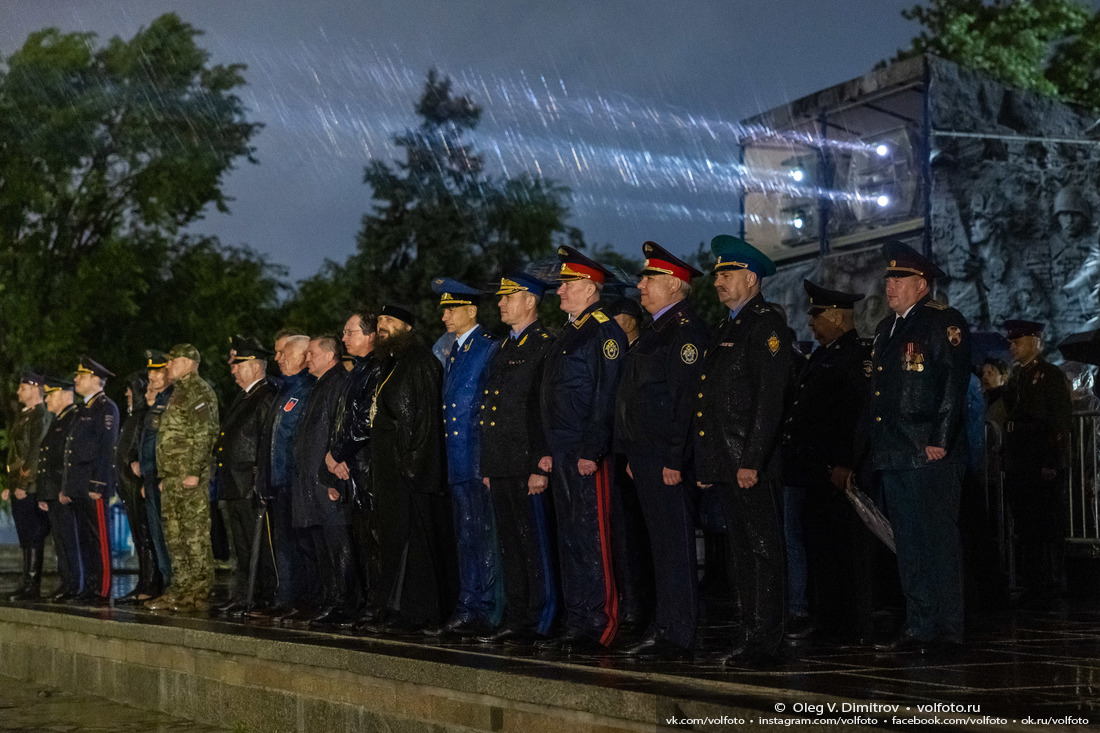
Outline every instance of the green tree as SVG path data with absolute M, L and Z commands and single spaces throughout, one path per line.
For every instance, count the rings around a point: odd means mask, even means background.
M 1100 13 L 1094 14 L 1086 3 L 1070 0 L 932 0 L 902 12 L 903 16 L 920 24 L 922 30 L 907 49 L 900 51 L 897 59 L 929 53 L 984 72 L 1008 85 L 1058 96 L 1064 100 L 1081 104 L 1093 109 L 1100 109 Z

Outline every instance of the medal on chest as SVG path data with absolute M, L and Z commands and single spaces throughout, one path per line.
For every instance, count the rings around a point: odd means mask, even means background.
M 925 367 L 923 355 L 920 344 L 914 342 L 910 342 L 906 344 L 906 349 L 904 354 L 903 369 L 907 371 L 923 372 Z

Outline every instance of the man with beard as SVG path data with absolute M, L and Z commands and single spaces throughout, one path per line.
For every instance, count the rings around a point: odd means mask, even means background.
M 695 521 L 698 490 L 691 477 L 691 394 L 698 383 L 707 336 L 705 328 L 686 300 L 692 278 L 703 274 L 652 241 L 643 244 L 644 263 L 639 284 L 642 305 L 653 317 L 653 325 L 644 331 L 625 356 L 623 380 L 616 401 L 616 445 L 627 458 L 627 472 L 632 476 L 648 533 L 655 577 L 656 605 L 654 617 L 643 639 L 626 651 L 633 657 L 672 660 L 692 659 L 698 613 L 697 562 L 695 542 Z
M 22 552 L 23 566 L 22 585 L 8 597 L 12 601 L 39 599 L 45 538 L 50 529 L 48 516 L 39 508 L 36 490 L 40 445 L 54 416 L 44 405 L 43 378 L 32 372 L 25 372 L 21 378 L 17 394 L 22 409 L 9 431 L 7 465 L 8 483 L 0 496 L 5 501 L 11 500 L 11 510 Z
M 64 493 L 72 501 L 77 520 L 78 535 L 84 576 L 82 594 L 75 600 L 95 605 L 108 605 L 111 592 L 111 560 L 109 527 L 107 519 L 107 504 L 115 487 L 114 456 L 119 427 L 119 414 L 116 404 L 103 393 L 106 379 L 114 374 L 88 356 L 81 356 L 74 378 L 75 391 L 85 400 L 78 410 L 75 423 L 66 447 L 66 465 Z
M 779 465 L 777 446 L 792 355 L 790 332 L 782 315 L 764 301 L 760 282 L 777 271 L 772 260 L 742 239 L 722 234 L 713 239 L 710 246 L 717 259 L 714 269 L 716 293 L 729 312 L 707 348 L 697 396 L 694 430 L 696 478 L 702 489 L 719 492 L 725 514 L 733 567 L 742 610 L 741 639 L 719 658 L 724 664 L 765 666 L 777 661 L 784 630 L 784 566 L 780 511 Z
M 336 405 L 330 431 L 330 446 L 325 458 L 325 468 L 341 480 L 345 491 L 349 492 L 349 516 L 352 550 L 355 555 L 356 571 L 361 587 L 356 590 L 362 601 L 355 618 L 342 622 L 340 626 L 363 625 L 374 620 L 377 612 L 367 601 L 366 590 L 377 566 L 377 545 L 370 531 L 369 518 L 372 505 L 369 482 L 370 458 L 369 446 L 370 432 L 370 408 L 379 378 L 381 366 L 375 353 L 377 317 L 366 311 L 352 314 L 345 323 L 342 340 L 352 365 Z
M 65 448 L 74 425 L 77 409 L 74 403 L 74 386 L 71 381 L 48 377 L 44 379 L 45 403 L 54 417 L 40 446 L 36 486 L 38 507 L 48 514 L 60 580 L 59 586 L 47 597 L 54 602 L 62 602 L 75 598 L 81 591 L 82 575 L 75 515 L 69 498 L 62 494 L 65 465 Z
M 220 615 L 233 616 L 243 614 L 252 601 L 248 594 L 248 582 L 257 530 L 256 509 L 258 499 L 256 480 L 261 435 L 274 400 L 275 390 L 266 379 L 268 352 L 253 339 L 236 336 L 231 343 L 230 371 L 241 390 L 229 408 L 215 450 L 217 468 L 219 499 L 236 562 L 228 601 L 216 609 Z M 262 532 L 258 552 L 270 555 L 270 549 Z M 271 589 L 260 587 L 257 594 L 265 599 Z M 269 580 L 267 574 L 260 574 L 261 586 Z
M 568 654 L 602 653 L 615 638 L 618 628 L 618 596 L 615 584 L 611 544 L 612 462 L 610 457 L 615 395 L 627 342 L 622 329 L 600 309 L 599 300 L 603 283 L 613 277 L 606 268 L 566 245 L 557 250 L 561 265 L 559 293 L 561 308 L 570 319 L 546 361 L 541 389 L 541 409 L 547 452 L 539 461 L 539 468 L 550 473 L 559 536 L 558 541 L 567 628 L 565 636 L 553 643 Z
M 120 428 L 116 452 L 116 473 L 118 480 L 118 494 L 124 505 L 138 564 L 138 578 L 134 588 L 116 601 L 120 605 L 144 601 L 152 596 L 151 590 L 156 584 L 157 569 L 156 556 L 149 532 L 148 519 L 140 472 L 133 469 L 138 465 L 139 444 L 147 406 L 145 396 L 148 386 L 148 379 L 146 370 L 138 370 L 127 377 L 126 397 L 127 415 Z
M 365 628 L 376 633 L 402 633 L 442 624 L 450 615 L 458 588 L 451 506 L 443 474 L 442 401 L 442 366 L 429 349 L 415 341 L 412 314 L 404 307 L 388 304 L 382 308 L 378 321 L 379 348 L 384 360 L 381 375 L 371 408 L 371 486 L 375 504 L 371 523 L 379 544 L 379 573 L 370 586 L 374 604 L 382 613 L 379 621 Z
M 511 332 L 493 358 L 480 407 L 481 469 L 485 486 L 490 490 L 499 536 L 506 603 L 503 623 L 499 631 L 480 640 L 487 643 L 526 644 L 549 637 L 558 607 L 553 556 L 556 549 L 551 530 L 547 474 L 537 467 L 539 459 L 545 454 L 539 398 L 544 360 L 554 342 L 538 319 L 538 305 L 549 285 L 523 272 L 511 272 L 502 277 L 498 291 L 501 320 Z

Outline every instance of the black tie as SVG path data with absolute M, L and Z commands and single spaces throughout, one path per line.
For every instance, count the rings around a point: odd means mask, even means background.
M 889 338 L 892 338 L 901 324 L 904 320 L 904 317 L 900 316 L 897 316 L 890 333 Z
M 456 339 L 450 351 L 450 357 L 448 362 L 446 371 L 449 371 L 452 366 L 459 351 L 459 341 Z

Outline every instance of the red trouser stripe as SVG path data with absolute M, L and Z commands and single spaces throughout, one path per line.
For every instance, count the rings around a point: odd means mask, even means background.
M 600 639 L 601 644 L 608 646 L 617 634 L 618 618 L 618 600 L 611 554 L 610 507 L 610 493 L 611 481 L 609 465 L 609 459 L 605 458 L 600 462 L 596 477 L 596 493 L 598 516 L 598 523 L 605 584 L 605 613 L 609 621 Z
M 106 521 L 103 498 L 95 501 L 99 540 L 102 563 L 102 582 L 99 594 L 103 597 L 108 597 L 111 590 L 111 561 L 108 529 Z

